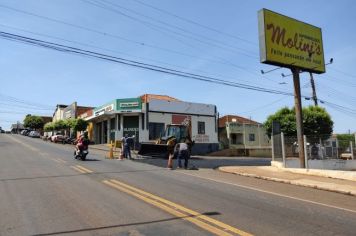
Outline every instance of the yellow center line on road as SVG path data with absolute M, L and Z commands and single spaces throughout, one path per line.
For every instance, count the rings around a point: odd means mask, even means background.
M 52 158 L 52 160 L 58 163 L 60 163 L 60 161 L 54 158 Z
M 87 173 L 86 172 L 74 166 L 69 166 L 79 172 L 83 173 Z
M 35 152 L 40 152 L 40 150 L 34 147 L 19 140 L 11 136 L 7 136 L 9 137 L 14 141 L 26 147 Z
M 67 162 L 59 158 L 56 159 L 61 163 L 65 164 Z
M 64 164 L 67 162 L 59 158 L 51 158 L 52 160 L 58 163 Z
M 253 235 L 243 231 L 219 221 L 175 203 L 139 189 L 118 181 L 113 179 L 109 180 L 105 180 L 102 182 L 119 190 L 134 196 L 169 213 L 173 215 L 189 221 L 202 228 L 208 231 L 217 235 L 231 235 L 236 234 L 244 236 L 249 236 Z
M 76 165 L 76 167 L 86 172 L 87 173 L 93 173 L 93 171 L 84 167 L 80 165 Z

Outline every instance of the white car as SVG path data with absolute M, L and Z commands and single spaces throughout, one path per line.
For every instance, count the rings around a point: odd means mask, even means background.
M 35 131 L 31 131 L 28 136 L 34 138 L 40 138 L 40 136 L 39 132 Z
M 63 142 L 64 138 L 64 135 L 60 134 L 56 134 L 52 136 L 51 137 L 51 141 L 55 143 L 59 142 Z

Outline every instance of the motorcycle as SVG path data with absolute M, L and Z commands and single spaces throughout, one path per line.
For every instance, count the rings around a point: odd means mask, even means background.
M 78 150 L 75 150 L 74 153 L 74 158 L 80 160 L 84 161 L 89 152 L 88 151 L 88 147 L 86 144 L 82 149 Z

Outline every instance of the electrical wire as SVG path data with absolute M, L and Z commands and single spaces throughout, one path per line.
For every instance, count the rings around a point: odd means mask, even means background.
M 132 0 L 140 4 L 155 10 L 165 14 L 168 15 L 172 16 L 176 18 L 189 23 L 209 30 L 219 34 L 227 36 L 231 38 L 236 39 L 243 42 L 256 46 L 257 45 L 256 43 L 246 39 L 218 30 L 209 26 L 204 25 L 195 21 L 191 20 L 175 14 L 152 5 L 148 4 L 145 2 L 138 0 Z
M 229 48 L 244 52 L 255 57 L 257 57 L 257 53 L 246 50 L 246 49 L 230 45 L 225 42 L 210 38 L 200 34 L 193 32 L 181 27 L 155 18 L 141 13 L 123 6 L 118 4 L 117 2 L 114 3 L 107 0 L 101 0 L 101 2 L 104 2 L 120 9 L 124 9 L 125 10 L 141 17 L 144 17 L 160 24 L 165 25 L 169 27 L 177 29 L 190 35 L 194 35 L 194 36 L 219 44 L 217 45 L 222 45 Z M 94 0 L 90 0 L 93 1 L 98 2 L 100 1 Z M 82 0 L 85 1 L 89 1 L 87 0 Z
M 234 52 L 254 59 L 259 58 L 255 55 L 251 56 L 251 53 L 242 52 L 238 50 L 234 49 L 237 47 L 232 48 L 224 44 L 222 45 L 206 41 L 207 39 L 201 39 L 201 35 L 200 37 L 195 36 L 196 34 L 179 27 L 180 30 L 184 30 L 185 33 L 170 29 L 173 25 L 166 23 L 162 23 L 171 27 L 161 26 L 141 19 L 128 14 L 106 5 L 100 2 L 93 0 L 81 0 L 84 2 L 91 5 L 110 11 L 125 17 L 136 22 L 138 22 L 156 31 L 162 32 L 162 29 L 165 34 L 169 34 L 175 36 L 179 36 L 196 41 L 200 43 L 215 47 L 226 51 L 230 53 Z M 197 49 L 195 45 L 192 45 L 185 43 L 184 44 L 189 46 L 194 49 Z M 139 15 L 147 17 L 145 15 L 132 11 Z M 119 6 L 116 4 L 112 3 L 110 4 L 114 6 Z M 178 27 L 173 26 L 176 28 Z M 189 34 L 186 33 L 189 32 Z M 217 40 L 212 40 L 215 41 Z
M 0 37 L 9 40 L 13 40 L 29 44 L 59 51 L 97 58 L 126 65 L 149 70 L 178 76 L 190 79 L 198 80 L 212 83 L 224 85 L 252 90 L 269 93 L 286 95 L 293 96 L 293 93 L 282 91 L 269 89 L 256 86 L 229 81 L 207 76 L 190 73 L 154 65 L 126 59 L 112 56 L 87 50 L 67 46 L 50 42 L 8 33 L 0 31 Z
M 186 67 L 175 65 L 169 63 L 156 60 L 149 58 L 131 55 L 131 54 L 114 50 L 100 47 L 90 44 L 66 39 L 59 37 L 49 35 L 28 30 L 3 24 L 0 23 L 0 26 L 4 27 L 18 31 L 24 32 L 43 37 L 45 37 L 65 42 L 67 42 L 84 46 L 102 50 L 105 51 L 112 52 L 117 54 L 121 54 L 140 59 L 142 59 L 171 66 L 177 67 L 183 69 L 187 69 Z M 249 73 L 253 75 L 260 75 L 252 72 L 242 67 L 228 61 L 225 59 L 221 58 L 221 61 L 215 60 L 196 57 L 192 55 L 191 56 L 187 55 L 190 57 L 197 58 L 197 59 L 209 62 L 216 63 L 226 66 L 230 66 L 234 69 L 239 69 L 240 71 L 244 71 Z M 278 83 L 278 82 L 263 76 L 262 78 L 267 79 L 276 83 Z M 242 81 L 250 83 L 252 82 L 250 81 L 239 79 L 239 81 Z M 207 73 L 206 71 L 200 70 L 195 70 L 203 73 Z M 220 74 L 219 74 L 215 74 L 215 76 L 224 76 Z M 228 76 L 231 78 L 233 77 Z
M 177 51 L 170 49 L 142 42 L 135 40 L 129 39 L 116 34 L 113 34 L 84 26 L 78 25 L 68 22 L 57 19 L 22 10 L 8 6 L 0 4 L 0 7 L 9 10 L 19 13 L 38 18 L 44 20 L 64 25 L 78 29 L 97 34 L 106 37 L 108 37 L 120 40 L 140 46 L 147 47 L 162 51 L 169 53 L 197 59 L 229 66 L 233 67 L 242 71 L 246 72 L 255 76 L 261 76 L 261 75 L 244 67 L 231 62 L 225 58 L 218 56 L 213 57 L 219 60 L 201 58 L 191 54 L 181 51 Z M 269 80 L 273 82 L 280 83 L 263 75 L 262 78 Z M 9 26 L 4 25 L 8 28 Z M 187 45 L 192 46 L 193 45 Z

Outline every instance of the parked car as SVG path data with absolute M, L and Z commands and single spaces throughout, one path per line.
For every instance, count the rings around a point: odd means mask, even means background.
M 26 129 L 22 131 L 21 134 L 27 136 L 28 136 L 31 131 L 32 130 Z
M 63 142 L 65 138 L 64 135 L 63 135 L 59 133 L 56 134 L 52 136 L 51 137 L 51 141 L 55 143 L 59 142 Z
M 34 138 L 40 138 L 40 136 L 39 132 L 35 131 L 31 131 L 28 136 Z

